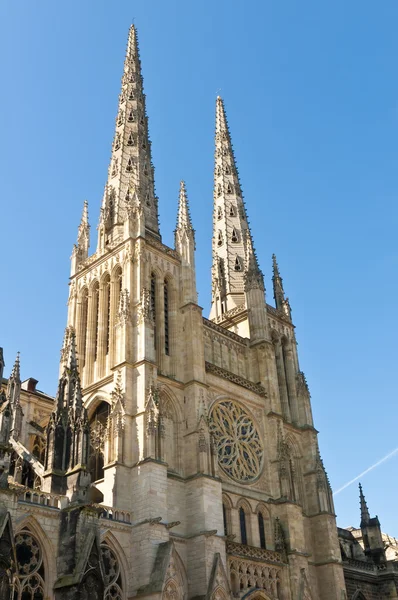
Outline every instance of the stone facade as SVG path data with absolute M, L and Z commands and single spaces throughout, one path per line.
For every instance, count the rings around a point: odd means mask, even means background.
M 111 159 L 102 205 L 96 252 L 89 256 L 90 229 L 86 202 L 72 254 L 67 326 L 61 356 L 58 391 L 55 400 L 35 390 L 35 379 L 21 384 L 19 357 L 9 379 L 4 381 L 0 410 L 0 584 L 3 598 L 44 600 L 81 598 L 125 600 L 140 597 L 169 600 L 247 598 L 270 600 L 343 600 L 347 596 L 331 491 L 318 446 L 307 382 L 298 365 L 295 331 L 277 262 L 273 256 L 275 307 L 268 304 L 244 205 L 223 101 L 217 97 L 216 112 L 212 302 L 210 319 L 204 318 L 197 302 L 195 266 L 195 239 L 185 186 L 181 182 L 174 249 L 161 242 L 140 62 L 135 27 L 130 29 Z M 5 364 L 1 353 L 1 374 Z

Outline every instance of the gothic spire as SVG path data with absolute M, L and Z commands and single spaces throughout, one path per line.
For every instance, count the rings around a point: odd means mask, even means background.
M 10 377 L 10 379 L 12 379 L 16 381 L 16 382 L 20 382 L 20 352 L 17 352 L 16 358 L 13 367 Z
M 182 263 L 182 285 L 180 301 L 184 304 L 191 302 L 196 303 L 197 301 L 195 266 L 195 233 L 192 225 L 187 194 L 184 181 L 180 181 L 180 187 L 177 220 L 175 235 L 175 248 L 181 257 Z
M 214 181 L 213 243 L 212 288 L 212 306 L 210 318 L 217 318 L 227 311 L 237 306 L 244 305 L 245 299 L 245 271 L 256 272 L 256 277 L 261 275 L 253 248 L 253 244 L 242 193 L 223 101 L 220 97 L 217 97 L 216 104 L 215 160 Z
M 134 24 L 129 31 L 127 48 L 121 85 L 121 90 L 111 159 L 101 212 L 101 224 L 106 232 L 100 230 L 100 234 L 107 237 L 119 234 L 117 226 L 123 225 L 130 200 L 129 196 L 132 185 L 137 191 L 139 201 L 144 210 L 146 229 L 159 237 L 158 208 L 158 202 L 154 189 L 154 171 L 151 159 L 151 144 L 148 133 L 148 120 L 146 115 L 145 98 L 139 53 L 137 34 Z
M 361 525 L 369 523 L 370 519 L 370 516 L 366 501 L 363 492 L 361 483 L 359 483 L 360 500 L 361 520 Z

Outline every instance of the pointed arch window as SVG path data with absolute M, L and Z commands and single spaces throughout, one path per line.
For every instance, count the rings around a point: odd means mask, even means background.
M 231 183 L 228 183 L 227 188 L 227 193 L 229 194 L 233 194 L 233 187 Z
M 129 112 L 128 117 L 128 122 L 134 122 L 134 112 L 132 108 Z
M 114 146 L 114 150 L 117 151 L 120 147 L 120 133 L 117 133 L 116 136 Z
M 147 175 L 148 175 L 148 170 L 147 163 L 145 163 L 144 166 L 144 174 Z
M 220 206 L 218 206 L 217 211 L 217 219 L 220 220 L 221 220 L 223 215 L 222 212 L 222 207 Z
M 154 346 L 156 350 L 156 276 L 153 272 L 151 275 L 150 288 L 150 308 L 154 324 Z
M 15 600 L 44 600 L 45 580 L 46 575 L 44 566 L 42 549 L 36 538 L 27 529 L 18 533 L 15 537 L 16 556 L 18 565 L 18 584 L 13 596 Z
M 88 291 L 86 286 L 81 293 L 80 308 L 79 328 L 78 345 L 78 353 L 80 361 L 80 367 L 83 368 L 85 363 L 86 350 L 87 344 L 87 328 L 88 306 Z
M 111 289 L 110 280 L 109 275 L 105 283 L 104 295 L 106 306 L 106 331 L 105 348 L 105 352 L 107 356 L 109 354 L 110 344 L 110 337 L 111 315 Z
M 238 234 L 236 229 L 234 228 L 233 228 L 231 237 L 231 241 L 234 243 L 237 243 L 239 240 Z
M 218 231 L 217 244 L 218 246 L 222 246 L 223 242 L 223 238 L 222 233 L 221 231 Z
M 120 126 L 122 125 L 123 121 L 123 111 L 121 110 L 118 115 L 117 121 L 117 125 Z
M 122 105 L 125 101 L 125 92 L 124 88 L 121 92 L 119 100 Z
M 234 205 L 232 203 L 230 206 L 229 212 L 229 216 L 233 217 L 236 216 L 236 210 Z
M 134 137 L 132 132 L 130 132 L 127 142 L 128 147 L 129 146 L 133 146 L 134 144 Z
M 88 464 L 88 469 L 91 475 L 92 482 L 104 478 L 104 464 L 105 442 L 107 429 L 107 425 L 110 409 L 108 402 L 102 401 L 95 411 L 90 420 L 90 446 Z
M 241 543 L 247 545 L 247 534 L 246 519 L 246 515 L 243 507 L 239 507 L 239 521 L 240 525 Z
M 97 281 L 92 293 L 93 294 L 94 310 L 94 360 L 96 360 L 98 355 L 99 319 L 99 285 Z
M 218 165 L 217 168 L 217 176 L 220 176 L 222 173 L 222 169 L 221 165 Z
M 226 536 L 228 535 L 228 531 L 227 516 L 227 510 L 225 504 L 225 503 L 222 504 L 223 512 L 223 517 L 224 535 Z
M 123 585 L 121 575 L 121 571 L 119 562 L 115 554 L 107 544 L 103 543 L 101 546 L 101 552 L 104 568 L 104 581 L 105 585 L 104 598 L 106 600 L 123 600 L 124 597 L 123 592 Z
M 266 542 L 265 533 L 264 518 L 261 512 L 259 512 L 258 515 L 259 536 L 260 542 L 260 546 L 262 549 L 266 549 Z
M 134 100 L 135 96 L 134 91 L 134 89 L 131 89 L 128 97 L 128 100 Z
M 235 258 L 234 269 L 234 270 L 239 272 L 243 269 L 242 268 L 241 262 L 238 256 Z
M 148 194 L 147 192 L 145 201 L 147 206 L 150 207 L 151 205 L 151 204 L 149 196 L 149 192 Z
M 225 173 L 226 175 L 230 175 L 231 173 L 231 169 L 229 165 L 227 163 L 225 166 Z
M 145 116 L 141 115 L 140 120 L 140 124 L 144 125 L 144 117 Z
M 218 184 L 217 189 L 217 195 L 219 198 L 222 194 L 222 188 L 221 184 Z
M 169 284 L 166 279 L 164 282 L 164 325 L 165 347 L 165 354 L 168 355 L 170 354 L 170 349 L 169 326 Z
M 126 172 L 132 172 L 133 168 L 133 161 L 131 157 L 128 160 L 126 167 Z

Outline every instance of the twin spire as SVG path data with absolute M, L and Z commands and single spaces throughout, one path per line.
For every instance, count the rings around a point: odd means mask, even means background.
M 129 32 L 110 166 L 102 204 L 99 231 L 99 249 L 103 250 L 111 244 L 120 240 L 123 235 L 123 226 L 133 207 L 140 207 L 146 232 L 160 238 L 158 212 L 158 200 L 155 194 L 154 177 L 143 86 L 143 81 L 136 28 L 132 25 Z M 246 292 L 255 287 L 264 291 L 263 277 L 258 262 L 248 221 L 223 100 L 218 96 L 216 103 L 213 234 L 212 285 L 212 305 L 210 318 L 219 318 L 232 309 L 246 308 Z M 189 233 L 194 243 L 194 232 L 190 216 L 185 184 L 181 181 L 176 234 L 176 248 L 182 232 Z M 74 250 L 75 263 L 72 267 L 72 274 L 76 273 L 76 266 L 88 257 L 89 238 L 88 207 L 85 203 L 76 246 Z M 290 315 L 275 257 L 274 262 L 274 293 L 277 308 Z

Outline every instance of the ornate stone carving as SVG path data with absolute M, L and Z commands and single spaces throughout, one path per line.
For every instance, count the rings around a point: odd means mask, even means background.
M 138 323 L 141 324 L 147 321 L 153 322 L 154 317 L 151 305 L 151 301 L 150 290 L 146 288 L 142 288 L 141 293 L 141 299 L 140 303 L 138 307 Z
M 230 372 L 223 368 L 208 362 L 206 362 L 205 365 L 206 371 L 212 373 L 230 381 L 255 393 L 263 397 L 267 396 L 265 388 L 261 384 L 256 384 L 240 376 Z
M 127 323 L 130 318 L 130 300 L 128 288 L 121 291 L 120 296 L 119 307 L 118 312 L 116 318 L 116 325 L 122 326 Z
M 212 409 L 210 416 L 210 430 L 216 442 L 218 450 L 218 462 L 223 471 L 233 479 L 241 483 L 251 483 L 261 474 L 263 458 L 263 448 L 260 441 L 260 437 L 253 420 L 241 404 L 228 400 L 218 402 Z

